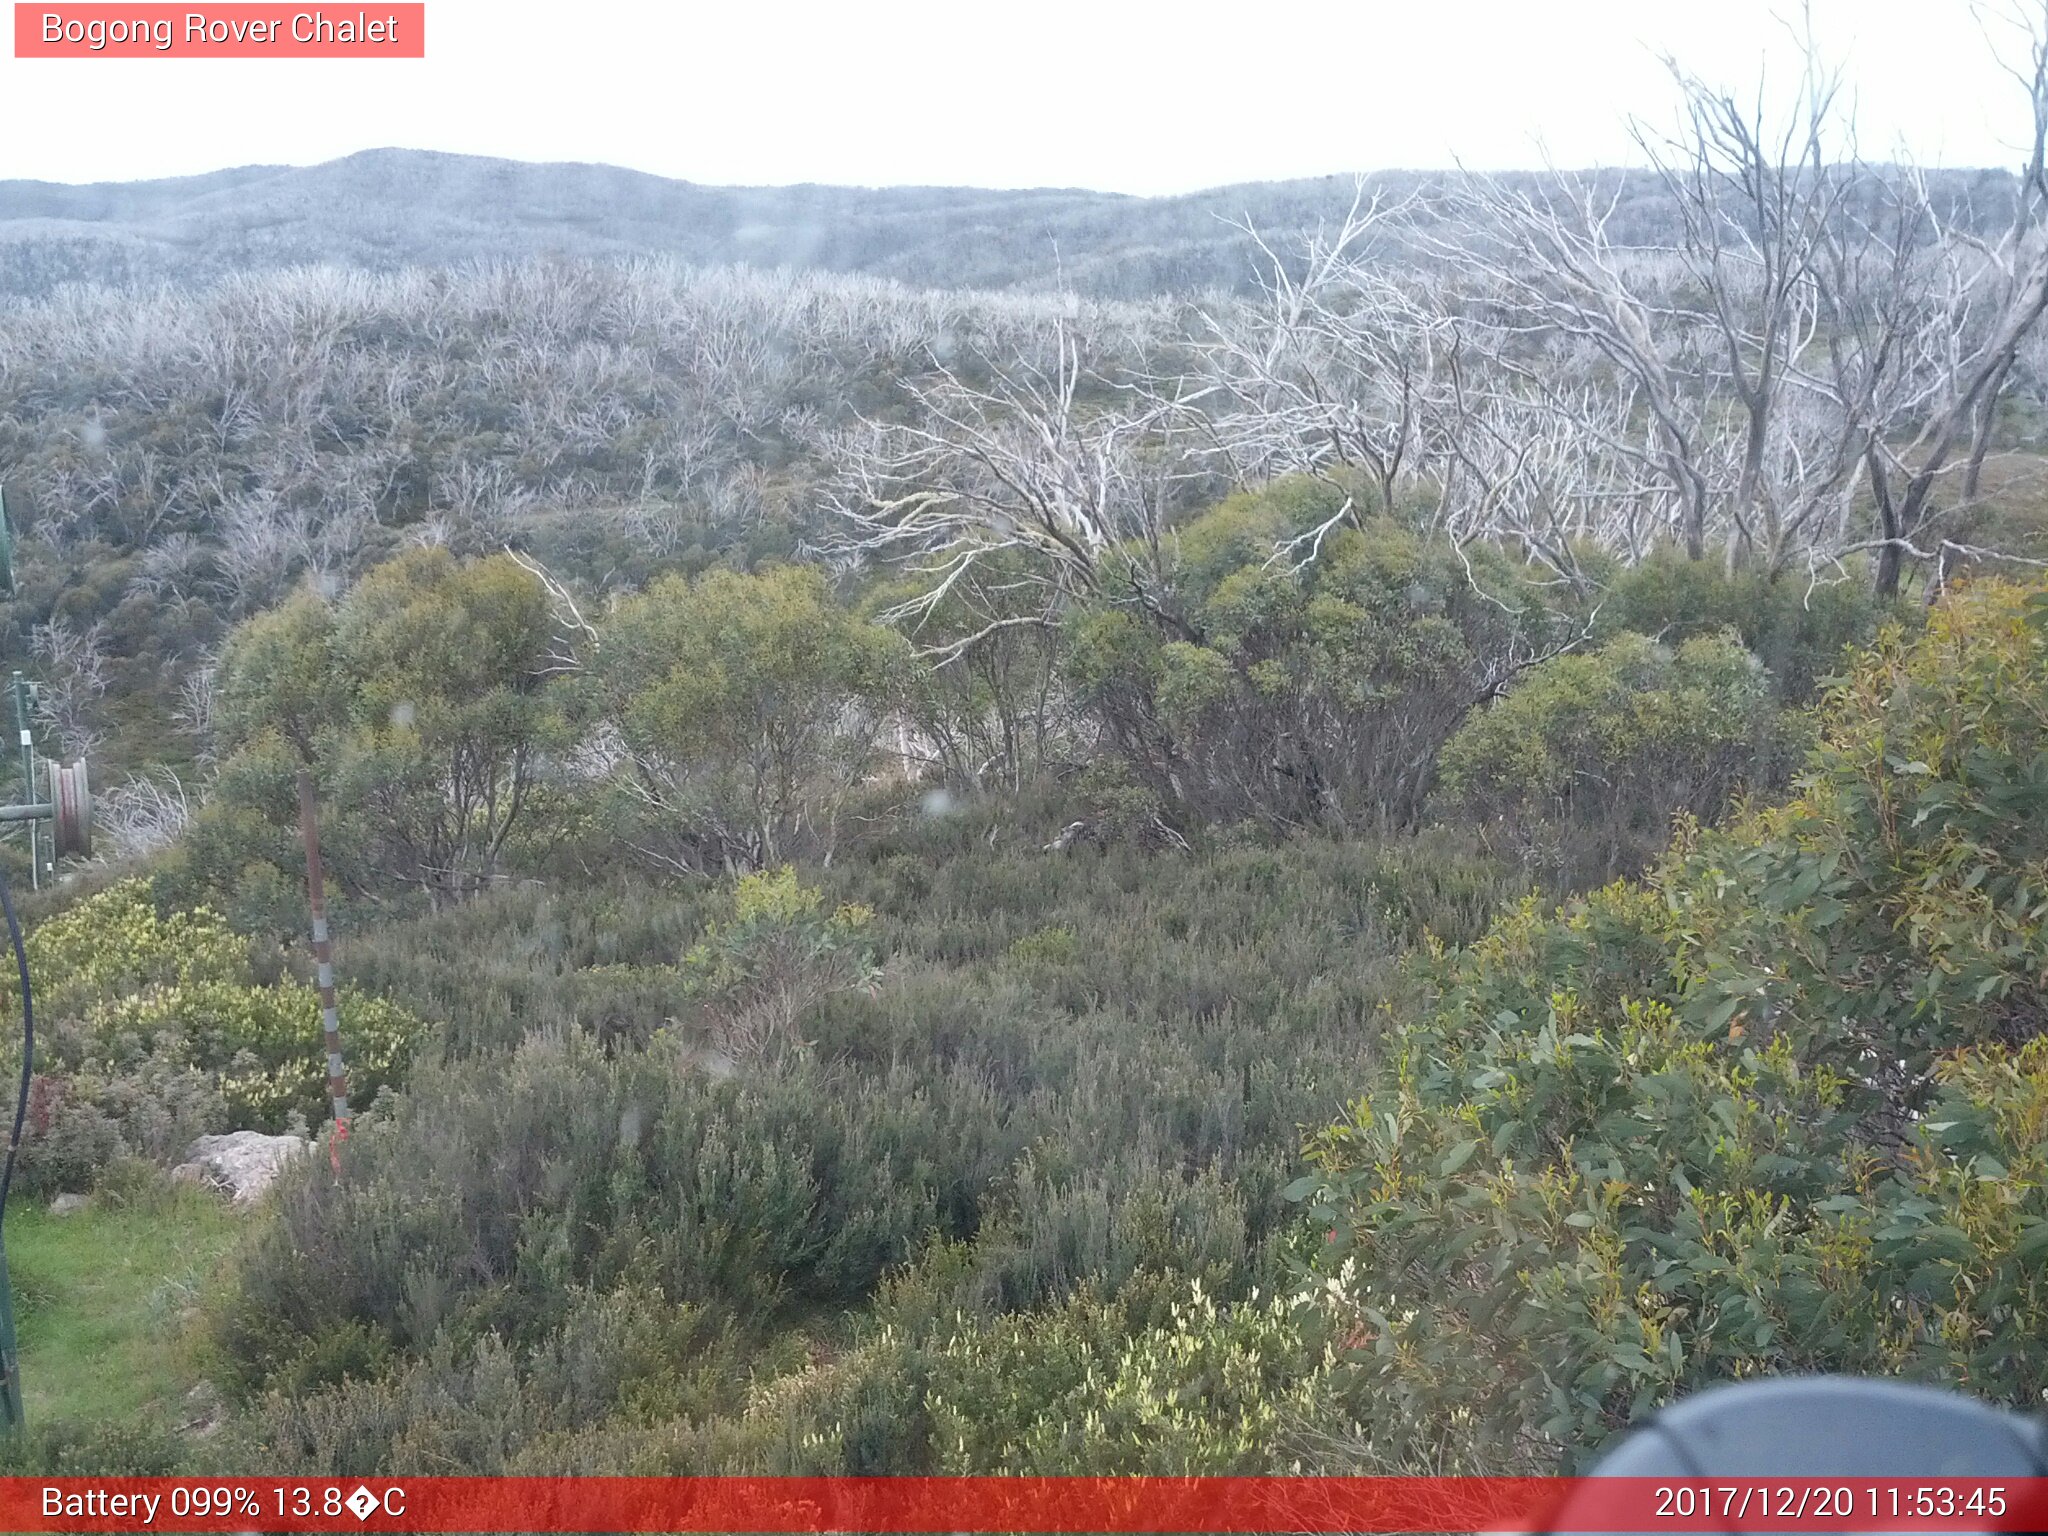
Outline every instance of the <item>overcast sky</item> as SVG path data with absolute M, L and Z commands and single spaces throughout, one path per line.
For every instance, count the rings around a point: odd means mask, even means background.
M 1708 79 L 1749 88 L 1763 68 L 1787 80 L 1794 66 L 1782 22 L 1797 0 L 1115 0 L 779 3 L 774 0 L 428 0 L 425 61 L 0 60 L 0 176 L 77 182 L 179 175 L 249 163 L 314 163 L 371 147 L 403 146 L 538 160 L 602 161 L 697 182 L 1075 186 L 1140 193 L 1383 167 L 1584 165 L 1634 159 L 1622 120 L 1669 108 L 1658 56 L 1671 51 Z M 1903 142 L 1924 164 L 2009 164 L 2025 103 L 1997 70 L 1968 0 L 1814 0 L 1818 30 L 1855 83 L 1864 153 L 1887 156 Z M 372 0 L 327 5 L 347 16 Z

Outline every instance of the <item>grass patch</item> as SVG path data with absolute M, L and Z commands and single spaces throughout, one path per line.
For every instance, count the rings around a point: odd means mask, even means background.
M 184 1396 L 208 1373 L 208 1348 L 198 1323 L 199 1303 L 245 1223 L 220 1200 L 197 1190 L 154 1193 L 117 1203 L 102 1197 L 68 1217 L 55 1217 L 39 1204 L 13 1201 L 6 1223 L 6 1251 L 14 1293 L 25 1412 L 30 1425 L 97 1424 L 166 1418 L 182 1410 Z

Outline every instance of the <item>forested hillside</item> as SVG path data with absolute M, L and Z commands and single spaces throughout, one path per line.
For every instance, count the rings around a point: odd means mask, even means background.
M 0 479 L 17 544 L 0 629 L 49 754 L 92 761 L 99 843 L 26 900 L 39 1044 L 11 1215 L 32 1429 L 3 1450 L 16 1468 L 142 1472 L 1549 1472 L 1574 1466 L 1675 1395 L 1773 1371 L 1901 1374 L 2032 1407 L 2048 1382 L 2048 540 L 2039 434 L 2048 394 L 2048 32 L 2016 75 L 2035 131 L 2021 175 L 1932 176 L 1857 159 L 1836 94 L 1808 88 L 1785 129 L 1681 76 L 1683 137 L 1640 175 L 1447 176 L 1261 190 L 1243 230 L 1209 221 L 1237 192 L 1156 205 L 1077 194 L 710 192 L 616 172 L 392 156 L 130 189 L 0 189 L 22 218 L 0 330 Z M 273 1188 L 231 1208 L 191 1182 L 196 1138 L 232 1131 L 306 1139 Z M 306 824 L 321 841 L 352 1121 L 336 1126 L 308 927 Z M 78 1339 L 79 1272 L 100 1269 L 111 1358 L 149 1362 L 96 1384 Z
M 971 188 L 709 187 L 603 165 L 539 164 L 385 148 L 310 167 L 254 166 L 156 182 L 80 186 L 0 181 L 0 293 L 39 297 L 78 281 L 128 288 L 315 264 L 389 273 L 410 267 L 545 259 L 662 258 L 685 263 L 864 274 L 925 287 L 1067 290 L 1105 299 L 1239 291 L 1255 286 L 1260 249 L 1245 225 L 1286 246 L 1340 213 L 1350 178 L 1257 183 L 1171 197 L 1142 198 L 1079 190 L 997 191 Z M 1617 231 L 1631 241 L 1668 228 L 1678 213 L 1668 190 L 1651 174 L 1610 172 L 1596 178 L 1617 205 Z M 2014 197 L 2011 176 L 1990 171 L 1934 173 L 1929 190 L 1947 212 L 1970 223 L 2001 220 Z M 1394 171 L 1370 178 L 1374 191 L 1390 199 L 1442 195 L 1454 178 Z

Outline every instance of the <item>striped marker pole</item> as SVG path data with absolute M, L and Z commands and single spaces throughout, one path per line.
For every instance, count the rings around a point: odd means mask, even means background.
M 350 1118 L 332 962 L 332 951 L 324 898 L 324 876 L 320 853 L 315 790 L 310 770 L 302 766 L 297 775 L 300 827 L 306 860 L 313 954 L 316 961 L 334 1126 L 330 1147 L 330 1161 L 337 1177 L 340 1171 L 340 1146 L 347 1138 Z

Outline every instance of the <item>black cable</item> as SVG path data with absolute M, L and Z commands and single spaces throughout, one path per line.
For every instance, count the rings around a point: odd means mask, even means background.
M 22 933 L 4 874 L 0 872 L 0 903 L 10 935 L 20 981 L 23 1016 L 23 1059 L 18 1100 L 4 1165 L 0 1172 L 0 1219 L 3 1219 L 17 1154 L 24 1128 L 32 1075 L 34 1038 L 31 983 Z

